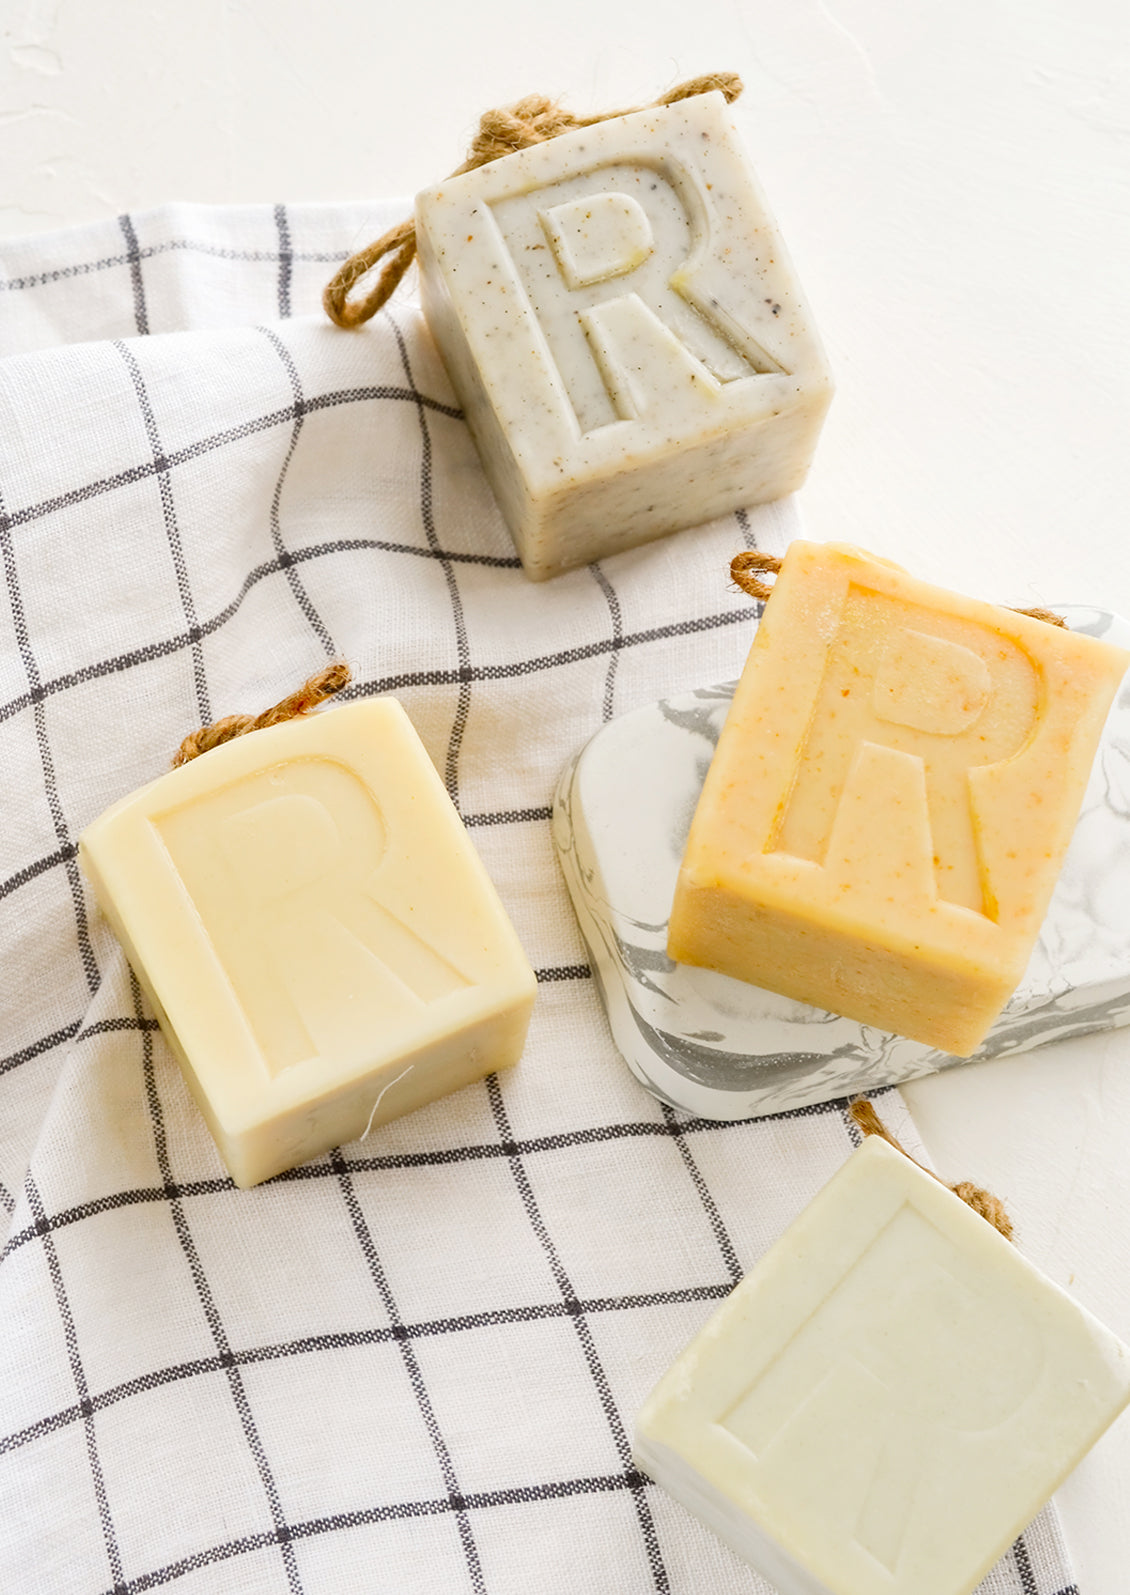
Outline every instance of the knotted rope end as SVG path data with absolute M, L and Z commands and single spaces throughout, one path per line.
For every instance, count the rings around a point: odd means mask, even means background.
M 348 685 L 352 677 L 351 667 L 345 661 L 335 661 L 311 677 L 297 690 L 259 715 L 233 714 L 193 732 L 184 738 L 172 760 L 172 768 L 178 768 L 212 749 L 247 733 L 298 718 L 310 712 Z
M 949 1188 L 1008 1240 L 1013 1240 L 1014 1230 L 1012 1222 L 1002 1203 L 994 1194 L 969 1182 L 962 1181 Z
M 1014 1227 L 1005 1207 L 995 1195 L 967 1181 L 963 1181 L 947 1188 L 975 1212 L 989 1223 L 1007 1240 L 1013 1240 Z M 897 1151 L 941 1184 L 945 1184 L 933 1171 L 926 1169 L 912 1157 L 886 1127 L 871 1102 L 863 1098 L 857 1098 L 848 1105 L 848 1115 L 865 1137 L 875 1136 L 885 1141 Z
M 1014 609 L 1013 612 L 1063 628 L 1067 629 L 1067 622 L 1062 616 L 1044 607 L 1035 607 L 1026 609 Z

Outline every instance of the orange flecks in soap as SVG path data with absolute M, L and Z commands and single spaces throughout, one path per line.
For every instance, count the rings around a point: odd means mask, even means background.
M 691 830 L 670 922 L 670 954 L 965 1056 L 978 1045 L 1024 972 L 1070 838 L 1107 711 L 1130 656 L 1100 641 L 934 587 L 852 548 L 795 543 L 788 553 L 718 746 Z

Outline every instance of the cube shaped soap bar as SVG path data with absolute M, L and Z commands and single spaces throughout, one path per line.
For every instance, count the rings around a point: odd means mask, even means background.
M 496 893 L 412 725 L 396 700 L 381 699 L 338 708 L 240 737 L 163 776 L 106 811 L 81 837 L 81 858 L 237 1185 L 249 1186 L 517 1060 L 522 1049 L 535 990 L 534 976 Z
M 1130 1351 L 945 1187 L 878 1138 L 868 1139 L 726 1301 L 652 1391 L 638 1418 L 636 1462 L 786 1595 L 968 1595 L 1130 1399 Z
M 968 1055 L 979 1044 L 1023 974 L 1066 852 L 1108 709 L 1130 655 L 1101 641 L 931 586 L 854 548 L 791 544 L 762 619 L 695 812 L 670 918 L 668 952 L 677 961 L 704 966 L 957 1055 Z
M 789 494 L 803 482 L 831 394 L 830 376 L 810 313 L 720 92 L 578 129 L 455 178 L 417 196 L 416 224 L 424 310 L 528 575 L 537 581 L 733 509 Z

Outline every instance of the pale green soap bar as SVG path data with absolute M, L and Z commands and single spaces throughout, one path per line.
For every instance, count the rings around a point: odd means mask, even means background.
M 1130 1350 L 1033 1266 L 991 1226 L 931 1176 L 877 1138 L 867 1140 L 718 1310 L 661 1380 L 638 1415 L 635 1461 L 786 1595 L 969 1595 L 1059 1485 L 1130 1400 Z

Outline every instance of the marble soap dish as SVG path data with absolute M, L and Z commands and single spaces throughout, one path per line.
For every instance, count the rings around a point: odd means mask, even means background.
M 727 682 L 646 706 L 608 724 L 588 742 L 563 773 L 554 802 L 554 840 L 618 1048 L 637 1077 L 656 1097 L 703 1118 L 734 1120 L 776 1113 L 913 1078 L 967 1061 L 703 969 L 673 963 L 666 955 L 667 920 L 690 821 L 736 684 Z M 1065 866 L 1024 979 L 975 1057 L 980 1059 L 1029 1050 L 1041 1043 L 1130 1023 L 1130 677 L 1111 711 Z M 1075 607 L 1063 611 L 1070 628 L 1130 648 L 1130 623 L 1105 611 Z

